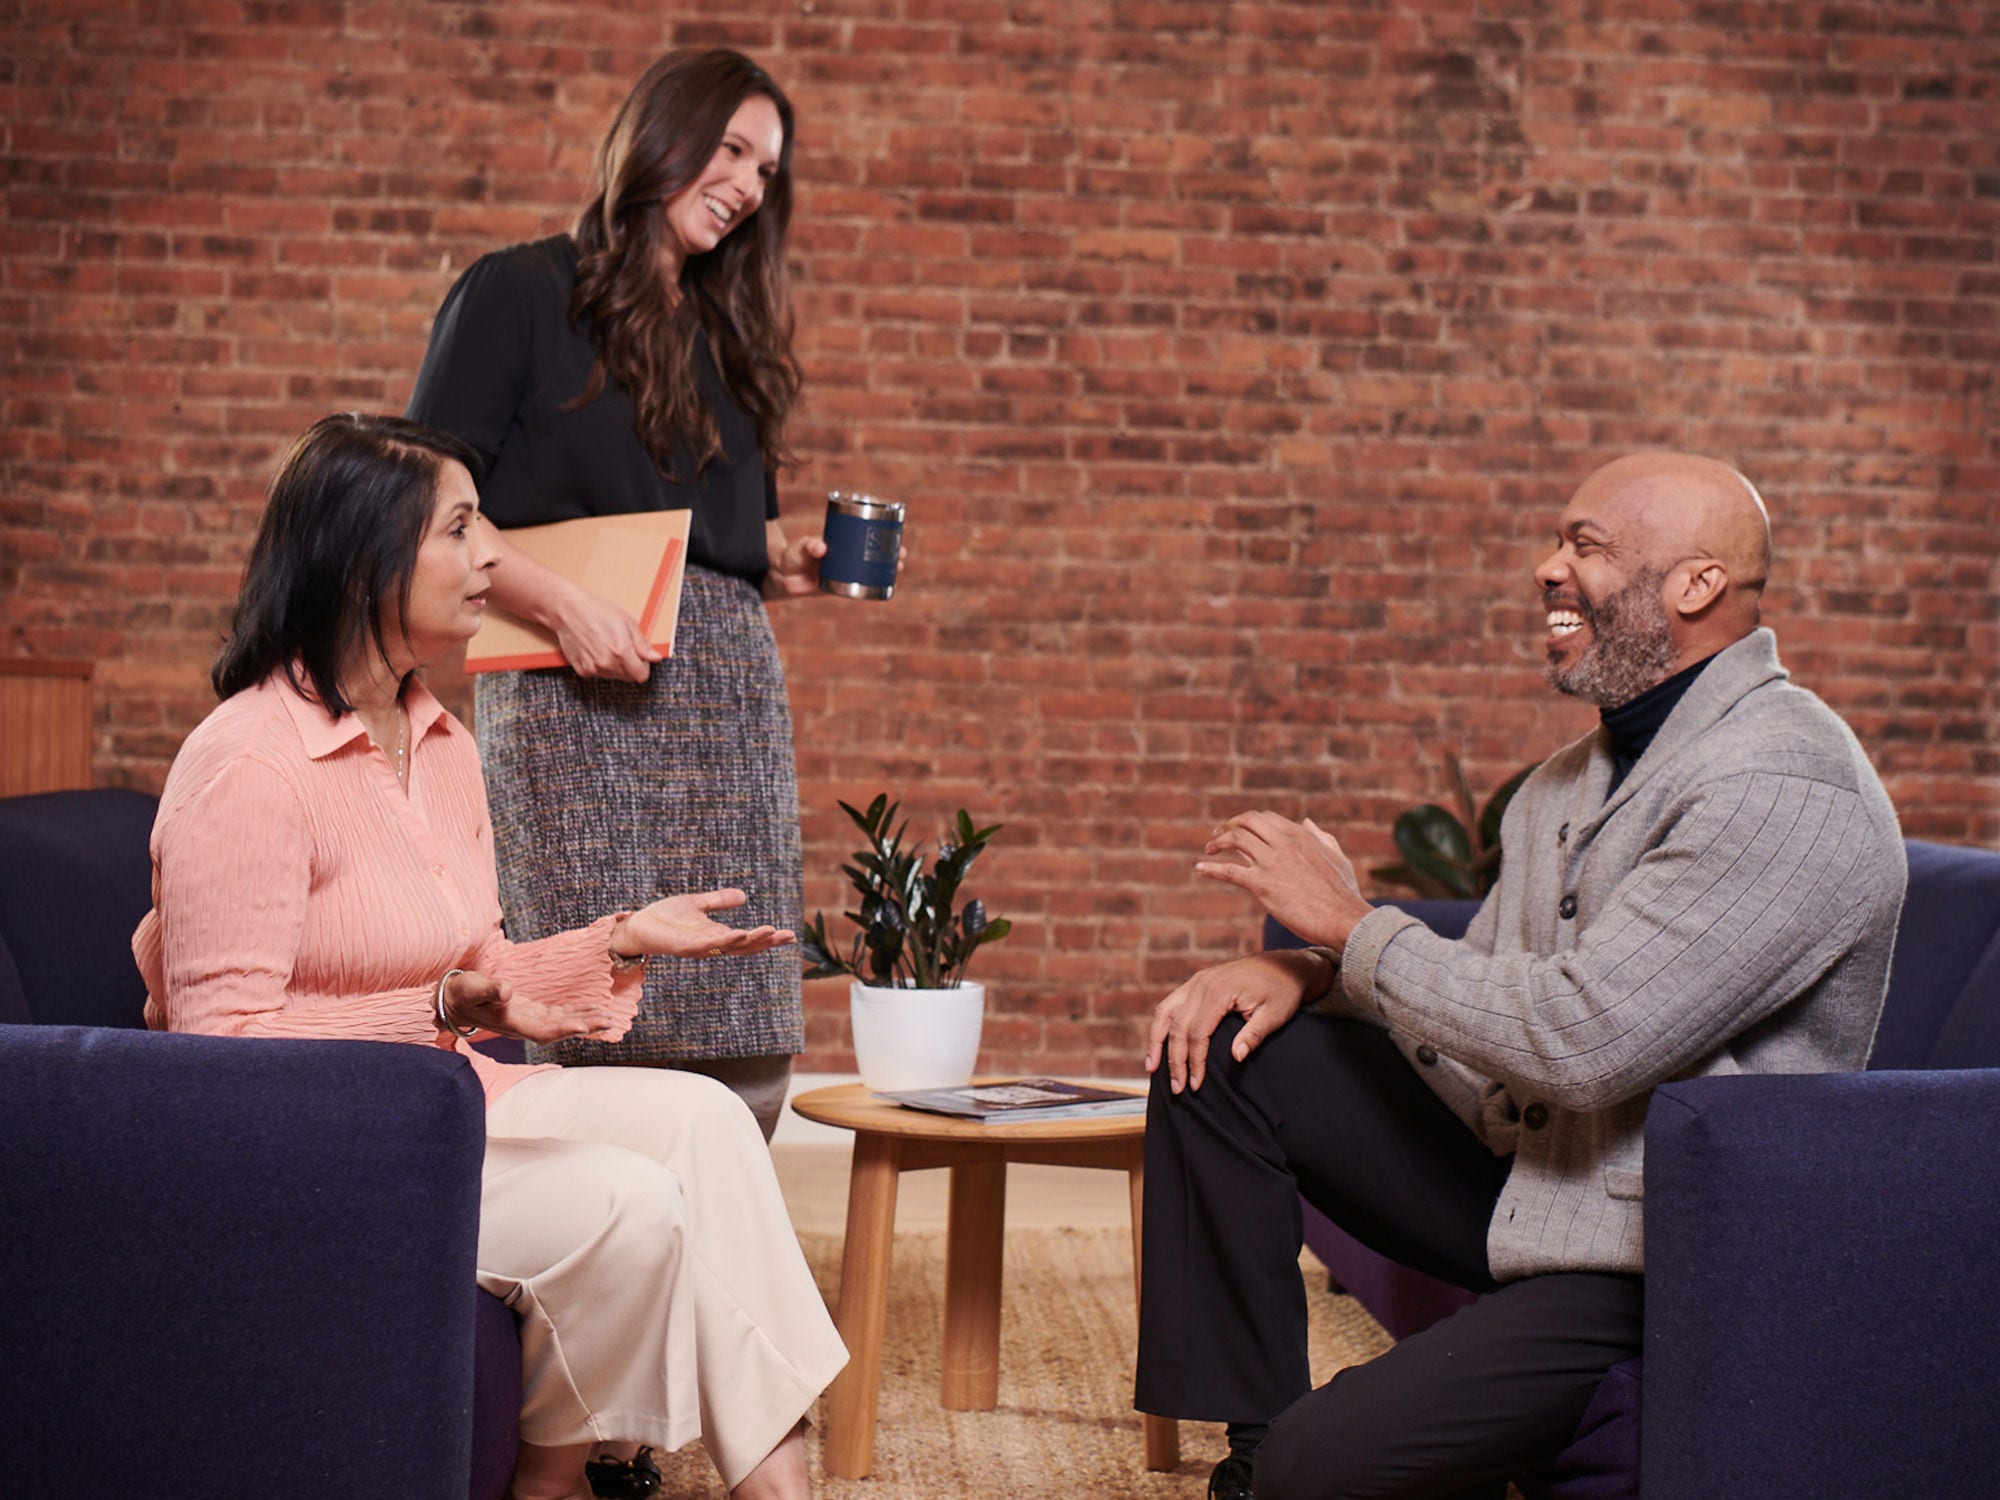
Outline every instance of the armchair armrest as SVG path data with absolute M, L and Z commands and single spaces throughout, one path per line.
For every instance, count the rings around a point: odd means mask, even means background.
M 2000 1069 L 1710 1078 L 1665 1085 L 1653 1097 L 1646 1130 L 1646 1305 L 1642 1491 L 1649 1497 L 1977 1494 L 2000 1469 L 2000 1432 L 1991 1421 L 1992 1392 L 2000 1388 L 2000 1342 L 1993 1337 L 1995 1258 L 2000 1226 Z
M 0 1380 L 0 1472 L 20 1494 L 65 1493 L 115 1449 L 145 1463 L 148 1494 L 195 1497 L 230 1494 L 466 1496 L 471 1455 L 474 1265 L 484 1131 L 482 1094 L 463 1059 L 434 1049 L 371 1042 L 255 1040 L 68 1027 L 0 1026 Z

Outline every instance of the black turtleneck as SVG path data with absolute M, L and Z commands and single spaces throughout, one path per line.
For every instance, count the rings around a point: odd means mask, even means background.
M 1684 694 L 1714 657 L 1710 656 L 1681 671 L 1619 707 L 1601 710 L 1601 721 L 1610 736 L 1614 768 L 1606 799 L 1614 793 L 1643 754 Z

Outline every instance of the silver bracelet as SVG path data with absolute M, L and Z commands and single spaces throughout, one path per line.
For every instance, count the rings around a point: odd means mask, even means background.
M 644 964 L 648 955 L 644 953 L 629 955 L 619 953 L 607 943 L 607 949 L 613 973 L 620 973 Z M 615 922 L 622 922 L 631 916 L 631 912 L 620 912 L 615 914 Z
M 437 1030 L 441 1033 L 449 1032 L 458 1036 L 470 1038 L 478 1033 L 479 1027 L 462 1028 L 450 1017 L 445 999 L 450 980 L 466 971 L 454 967 L 439 979 L 434 992 L 434 1014 Z

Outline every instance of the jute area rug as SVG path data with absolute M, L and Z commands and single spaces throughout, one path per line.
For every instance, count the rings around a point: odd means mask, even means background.
M 1005 1241 L 999 1406 L 988 1412 L 949 1412 L 938 1406 L 944 1246 L 942 1233 L 899 1234 L 895 1241 L 873 1475 L 864 1481 L 829 1479 L 820 1467 L 818 1433 L 811 1440 L 816 1495 L 833 1500 L 1018 1500 L 1027 1496 L 1091 1497 L 1099 1500 L 1202 1500 L 1209 1470 L 1224 1450 L 1219 1425 L 1181 1423 L 1182 1462 L 1174 1473 L 1151 1473 L 1144 1468 L 1140 1420 L 1131 1405 L 1135 1324 L 1129 1235 L 1125 1229 L 1028 1229 L 1010 1231 Z M 1353 1299 L 1325 1293 L 1325 1273 L 1308 1256 L 1306 1266 L 1314 1382 L 1387 1349 L 1390 1340 Z M 696 1445 L 671 1458 L 663 1494 L 676 1497 L 721 1495 L 720 1483 Z M 801 1240 L 829 1306 L 838 1305 L 840 1236 L 807 1233 Z

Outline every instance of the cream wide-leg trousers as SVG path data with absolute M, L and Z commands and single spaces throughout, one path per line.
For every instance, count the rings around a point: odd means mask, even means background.
M 797 1244 L 760 1129 L 745 1105 L 726 1087 L 702 1075 L 640 1068 L 590 1067 L 535 1074 L 508 1089 L 488 1109 L 477 1281 L 521 1315 L 524 1365 L 522 1440 L 548 1446 L 591 1441 L 638 1443 L 671 1452 L 700 1436 L 726 1485 L 733 1488 L 783 1439 L 848 1358 Z

